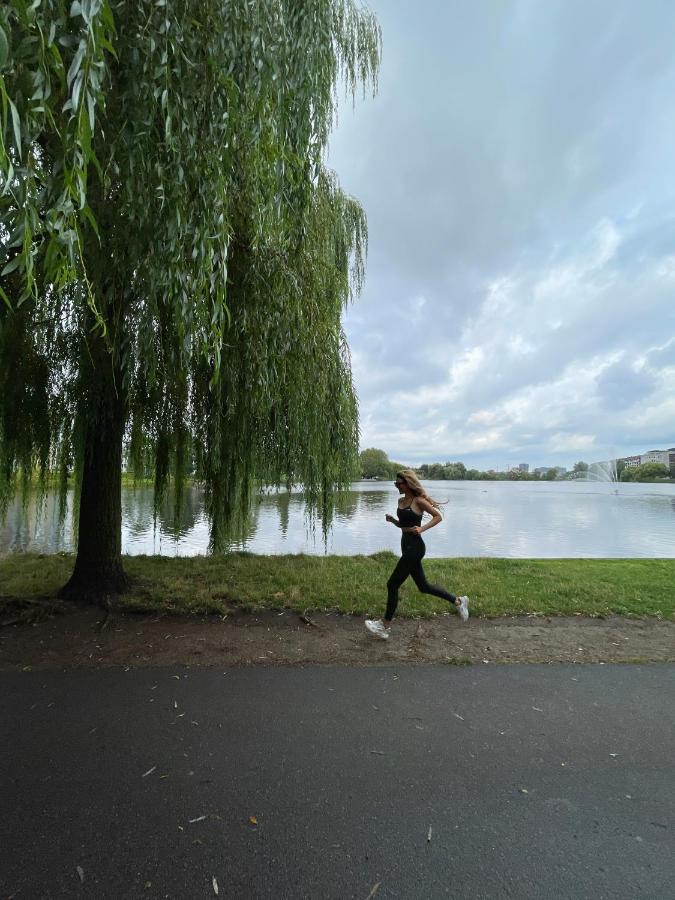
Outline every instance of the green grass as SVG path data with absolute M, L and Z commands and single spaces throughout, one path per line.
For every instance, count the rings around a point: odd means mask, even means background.
M 243 553 L 220 556 L 182 557 L 138 556 L 125 558 L 125 567 L 132 580 L 131 590 L 119 603 L 128 610 L 185 613 L 222 613 L 233 607 L 251 611 L 261 609 L 327 609 L 356 614 L 382 613 L 386 598 L 386 581 L 397 559 L 390 551 L 367 556 L 261 556 Z M 485 558 L 426 559 L 425 568 L 430 581 L 471 597 L 471 614 L 491 617 L 528 614 L 605 616 L 610 614 L 675 618 L 675 559 L 598 560 L 594 559 L 518 560 Z M 47 555 L 17 554 L 0 560 L 0 603 L 53 598 L 70 573 L 74 557 L 63 554 Z M 410 580 L 403 588 L 397 615 L 426 617 L 447 611 L 447 603 L 418 593 Z

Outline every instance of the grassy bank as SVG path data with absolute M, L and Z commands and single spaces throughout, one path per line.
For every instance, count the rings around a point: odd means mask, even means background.
M 123 607 L 130 610 L 181 613 L 223 613 L 234 607 L 251 611 L 264 608 L 327 609 L 359 614 L 382 614 L 386 597 L 386 581 L 397 558 L 392 553 L 383 552 L 368 556 L 263 556 L 236 554 L 220 557 L 179 558 L 140 556 L 125 558 L 125 567 L 132 580 L 132 590 L 120 600 Z M 590 559 L 520 560 L 485 558 L 426 559 L 425 567 L 429 580 L 470 597 L 472 614 L 490 617 L 534 613 L 553 615 L 611 615 L 675 617 L 675 559 L 601 560 Z M 0 560 L 0 604 L 18 600 L 29 601 L 50 598 L 67 579 L 73 564 L 73 556 L 19 554 Z M 402 589 L 398 615 L 424 617 L 447 612 L 447 603 L 419 594 L 410 580 Z

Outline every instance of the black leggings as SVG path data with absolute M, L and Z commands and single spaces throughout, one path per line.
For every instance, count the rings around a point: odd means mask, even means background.
M 408 576 L 412 577 L 419 591 L 428 594 L 444 599 L 454 605 L 457 598 L 451 593 L 431 584 L 427 580 L 423 570 L 422 563 L 426 550 L 424 542 L 420 536 L 409 534 L 403 534 L 401 544 L 402 555 L 387 583 L 388 597 L 385 620 L 389 622 L 393 619 L 399 599 L 398 590 Z

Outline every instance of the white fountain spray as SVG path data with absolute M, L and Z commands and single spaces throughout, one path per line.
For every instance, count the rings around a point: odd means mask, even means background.
M 607 461 L 591 463 L 586 473 L 585 480 L 606 483 L 619 483 L 617 471 L 617 462 L 615 458 Z

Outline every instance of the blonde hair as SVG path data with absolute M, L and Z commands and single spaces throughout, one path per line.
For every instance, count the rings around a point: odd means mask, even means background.
M 448 501 L 440 501 L 433 498 L 428 494 L 415 473 L 412 469 L 405 469 L 396 473 L 396 477 L 404 480 L 416 497 L 421 497 L 428 501 L 434 508 L 438 509 Z

